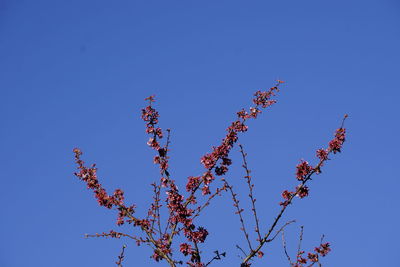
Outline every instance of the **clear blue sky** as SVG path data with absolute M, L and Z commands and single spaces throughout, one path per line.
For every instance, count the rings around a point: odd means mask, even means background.
M 270 87 L 277 78 L 286 81 L 274 107 L 257 120 L 249 123 L 250 129 L 240 140 L 249 154 L 249 164 L 253 172 L 262 228 L 267 229 L 279 209 L 280 192 L 295 186 L 295 165 L 303 158 L 315 163 L 314 151 L 328 142 L 344 114 L 348 113 L 348 139 L 342 154 L 335 156 L 312 184 L 310 198 L 295 202 L 283 220 L 297 219 L 297 224 L 289 227 L 286 234 L 289 248 L 294 254 L 300 225 L 305 225 L 304 250 L 316 246 L 322 233 L 332 245 L 332 252 L 325 260 L 325 266 L 398 266 L 399 237 L 399 167 L 400 29 L 400 3 L 394 0 L 322 1 L 102 1 L 13 1 L 1 0 L 0 5 L 0 142 L 1 148 L 0 201 L 2 205 L 0 224 L 0 267 L 50 266 L 113 266 L 122 244 L 127 243 L 126 266 L 164 266 L 149 260 L 150 249 L 130 244 L 128 240 L 84 239 L 84 234 L 115 229 L 115 213 L 98 206 L 91 194 L 72 174 L 75 170 L 72 149 L 77 146 L 85 152 L 84 160 L 98 163 L 100 180 L 110 190 L 120 187 L 125 190 L 129 202 L 138 204 L 138 214 L 144 214 L 151 197 L 149 184 L 158 177 L 156 167 L 152 163 L 153 152 L 145 144 L 147 140 L 140 114 L 146 96 L 156 94 L 161 126 L 172 129 L 171 172 L 182 188 L 187 176 L 200 174 L 203 170 L 198 159 L 224 136 L 226 128 L 239 109 L 249 107 L 252 93 L 256 90 Z M 209 243 L 201 249 L 226 251 L 229 257 L 218 266 L 238 266 L 239 258 L 235 244 L 245 245 L 230 200 L 224 196 L 213 205 L 201 222 L 210 232 Z M 279 239 L 264 251 L 265 256 L 253 266 L 288 266 Z M 246 204 L 242 169 L 237 167 L 227 176 L 235 185 Z M 233 162 L 240 166 L 238 151 L 233 151 Z

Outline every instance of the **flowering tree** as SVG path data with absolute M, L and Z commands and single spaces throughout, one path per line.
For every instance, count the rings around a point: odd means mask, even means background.
M 97 176 L 97 169 L 95 164 L 87 167 L 81 158 L 82 154 L 81 150 L 77 148 L 73 149 L 78 170 L 75 174 L 79 179 L 85 182 L 88 188 L 92 190 L 100 206 L 118 211 L 117 226 L 128 224 L 137 229 L 138 235 L 114 231 L 91 235 L 86 237 L 97 237 L 128 238 L 133 240 L 137 245 L 146 244 L 152 248 L 152 257 L 156 262 L 165 261 L 168 265 L 173 267 L 184 264 L 193 267 L 203 267 L 212 264 L 226 256 L 225 252 L 215 251 L 215 256 L 211 259 L 206 260 L 202 256 L 201 244 L 205 243 L 209 234 L 206 228 L 197 224 L 197 218 L 203 214 L 207 206 L 217 197 L 224 193 L 230 194 L 239 219 L 247 248 L 237 247 L 244 253 L 239 266 L 250 266 L 257 257 L 263 257 L 262 248 L 275 239 L 278 235 L 282 234 L 284 251 L 290 265 L 295 267 L 321 265 L 321 257 L 325 257 L 331 249 L 329 243 L 321 241 L 315 249 L 307 254 L 300 248 L 303 235 L 302 227 L 297 252 L 293 260 L 286 249 L 286 242 L 284 238 L 284 228 L 294 221 L 280 223 L 283 214 L 296 198 L 303 198 L 309 195 L 308 183 L 313 176 L 321 173 L 321 169 L 332 154 L 340 152 L 345 139 L 344 118 L 340 127 L 336 131 L 333 138 L 326 147 L 316 150 L 317 164 L 313 166 L 303 159 L 296 167 L 295 176 L 299 184 L 292 190 L 283 190 L 282 195 L 281 208 L 268 230 L 264 232 L 259 226 L 259 222 L 253 190 L 254 186 L 248 165 L 245 152 L 242 145 L 238 145 L 242 156 L 245 179 L 248 188 L 252 214 L 252 218 L 245 218 L 237 196 L 228 180 L 222 177 L 227 173 L 232 162 L 230 158 L 230 152 L 239 139 L 239 134 L 248 131 L 247 120 L 255 119 L 266 109 L 276 103 L 275 96 L 283 82 L 278 80 L 275 86 L 266 91 L 258 91 L 254 94 L 253 105 L 249 110 L 240 110 L 237 114 L 237 118 L 226 130 L 226 135 L 218 146 L 212 147 L 212 151 L 201 158 L 201 162 L 204 167 L 204 171 L 201 175 L 187 177 L 186 192 L 179 191 L 169 170 L 169 160 L 170 130 L 163 131 L 158 125 L 159 114 L 153 106 L 156 97 L 152 96 L 145 99 L 148 103 L 147 107 L 142 110 L 142 118 L 146 124 L 146 131 L 150 136 L 147 145 L 156 152 L 153 161 L 160 169 L 160 180 L 152 184 L 154 197 L 146 215 L 140 216 L 135 213 L 135 205 L 127 205 L 124 201 L 124 193 L 121 189 L 117 189 L 110 195 L 100 183 Z M 255 226 L 256 240 L 252 240 L 245 226 L 245 219 L 253 219 Z M 124 246 L 116 264 L 121 267 L 124 257 Z M 166 218 L 162 221 L 161 208 L 166 208 Z M 165 190 L 166 200 L 160 197 Z M 161 143 L 166 132 L 165 142 Z M 219 184 L 214 182 L 220 180 Z M 212 187 L 213 183 L 218 185 Z

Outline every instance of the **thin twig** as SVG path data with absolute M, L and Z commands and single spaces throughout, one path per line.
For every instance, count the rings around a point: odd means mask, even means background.
M 304 226 L 301 226 L 301 229 L 299 237 L 299 242 L 298 246 L 297 255 L 299 255 L 301 250 L 301 245 L 303 238 L 303 234 Z
M 232 186 L 230 186 L 228 182 L 224 179 L 223 181 L 226 186 L 226 188 L 228 188 L 230 192 L 234 203 L 234 207 L 235 207 L 237 211 L 234 213 L 238 214 L 242 226 L 241 230 L 242 230 L 244 234 L 249 247 L 250 251 L 253 251 L 250 240 L 249 241 L 249 236 L 246 230 L 243 217 L 241 213 L 243 212 L 243 208 L 242 210 L 239 205 L 239 201 L 236 197 L 237 194 L 234 193 Z
M 122 260 L 123 262 L 125 255 L 124 257 L 125 248 L 128 247 L 124 244 L 122 247 L 122 249 L 120 255 L 118 257 L 118 261 L 116 263 L 118 267 L 122 267 Z
M 291 266 L 292 264 L 292 262 L 288 252 L 287 251 L 287 247 L 285 238 L 284 234 L 284 230 L 282 230 L 282 242 L 285 254 Z
M 258 240 L 261 241 L 262 237 L 261 236 L 259 224 L 259 220 L 258 218 L 255 204 L 256 200 L 253 196 L 253 189 L 254 185 L 251 182 L 251 178 L 250 174 L 251 172 L 248 168 L 247 161 L 247 157 L 246 159 L 247 154 L 244 150 L 242 145 L 240 144 L 239 144 L 241 155 L 242 155 L 243 163 L 242 167 L 245 169 L 246 174 L 245 178 L 248 185 L 249 191 L 249 197 L 251 201 L 252 206 L 252 210 L 256 226 L 256 228 L 255 230 L 258 236 Z
M 209 197 L 205 203 L 197 208 L 197 211 L 192 218 L 193 219 L 199 216 L 201 211 L 208 206 L 213 198 L 221 194 L 221 192 L 226 190 L 225 184 L 221 187 L 216 189 L 216 191 L 211 195 Z
M 238 245 L 235 246 L 244 254 L 245 257 L 247 255 L 245 251 Z
M 96 233 L 97 234 L 85 234 L 85 238 L 94 237 L 105 237 L 116 238 L 127 237 L 132 239 L 136 241 L 145 242 L 147 242 L 134 236 L 132 236 L 128 234 L 123 233 L 119 232 L 111 231 L 108 233 L 106 233 L 104 232 L 100 234 Z
M 277 236 L 281 231 L 283 231 L 285 227 L 292 223 L 296 222 L 295 220 L 291 220 L 291 221 L 286 222 L 275 234 L 271 239 L 266 240 L 266 242 L 272 242 Z
M 219 252 L 218 250 L 213 252 L 217 255 L 215 256 L 206 264 L 204 265 L 207 266 L 213 262 L 215 260 L 220 260 L 222 259 L 221 256 L 224 257 L 226 256 L 226 252 L 220 253 Z

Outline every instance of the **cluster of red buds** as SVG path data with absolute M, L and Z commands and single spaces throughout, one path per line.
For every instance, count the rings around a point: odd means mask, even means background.
M 302 160 L 296 167 L 296 179 L 302 183 L 296 187 L 294 191 L 283 190 L 282 195 L 284 200 L 279 204 L 285 207 L 290 204 L 295 196 L 303 198 L 309 195 L 309 188 L 305 184 L 310 180 L 312 175 L 321 173 L 321 168 L 327 160 L 329 160 L 328 156 L 331 153 L 335 154 L 341 151 L 342 146 L 345 141 L 345 135 L 346 131 L 342 122 L 342 126 L 336 130 L 334 137 L 329 143 L 327 149 L 319 149 L 316 151 L 316 155 L 319 160 L 318 164 L 314 167 L 310 165 L 307 161 Z M 343 121 L 348 117 L 345 115 Z
M 79 179 L 83 181 L 87 184 L 87 188 L 93 190 L 96 198 L 100 206 L 104 206 L 108 209 L 112 209 L 114 207 L 119 210 L 119 214 L 117 220 L 117 224 L 121 225 L 125 222 L 125 218 L 129 215 L 134 213 L 135 205 L 129 206 L 129 207 L 124 205 L 124 192 L 120 189 L 116 189 L 112 195 L 108 195 L 106 191 L 98 181 L 97 176 L 97 169 L 95 164 L 93 164 L 89 167 L 85 167 L 83 159 L 82 161 L 81 158 L 82 153 L 80 149 L 76 148 L 72 151 L 75 153 L 75 160 L 78 166 L 79 172 L 74 173 Z
M 305 251 L 300 251 L 297 253 L 296 262 L 291 264 L 292 266 L 293 267 L 302 267 L 309 262 L 312 264 L 319 262 L 320 258 L 318 257 L 325 257 L 331 250 L 330 245 L 327 241 L 327 243 L 320 244 L 320 246 L 314 248 L 315 253 L 313 253 L 309 252 L 306 257 L 304 255 Z

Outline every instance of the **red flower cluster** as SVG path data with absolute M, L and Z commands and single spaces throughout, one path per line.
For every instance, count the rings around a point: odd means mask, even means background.
M 129 223 L 135 222 L 136 226 L 137 225 L 137 221 L 131 220 L 133 219 L 128 216 L 134 213 L 134 208 L 136 208 L 136 206 L 134 205 L 127 207 L 122 204 L 118 207 L 118 211 L 119 210 L 117 221 L 117 225 L 121 225 L 124 224 L 125 220 L 125 218 L 129 218 L 126 221 Z
M 192 231 L 188 228 L 184 229 L 185 235 L 190 241 L 197 243 L 204 243 L 205 240 L 208 235 L 208 231 L 204 228 L 202 227 L 198 227 L 197 231 Z
M 181 245 L 180 243 L 180 250 L 186 257 L 187 255 L 192 253 L 192 249 L 191 245 L 190 245 L 186 243 L 182 243 Z
M 194 190 L 195 190 L 199 187 L 200 183 L 200 177 L 194 177 L 190 176 L 192 177 L 188 177 L 188 181 L 186 185 L 186 188 L 187 192 L 194 192 Z
M 297 255 L 297 259 L 296 263 L 293 263 L 292 266 L 295 267 L 301 267 L 309 261 L 312 263 L 320 262 L 319 261 L 319 256 L 325 257 L 331 250 L 330 248 L 330 244 L 328 243 L 323 243 L 325 244 L 321 244 L 319 247 L 315 247 L 314 251 L 317 253 L 308 253 L 307 258 L 303 257 L 304 251 L 299 251 L 299 253 Z
M 307 186 L 303 185 L 300 185 L 296 187 L 297 196 L 301 197 L 299 198 L 303 198 L 307 196 L 308 196 L 309 192 L 309 188 Z
M 344 119 L 341 127 L 336 130 L 334 138 L 330 141 L 327 149 L 317 149 L 316 154 L 317 158 L 320 160 L 316 167 L 312 167 L 307 161 L 302 160 L 296 167 L 296 176 L 297 180 L 303 182 L 295 188 L 297 189 L 293 192 L 289 192 L 288 190 L 284 190 L 282 194 L 284 201 L 279 204 L 285 207 L 290 204 L 295 194 L 301 198 L 308 196 L 309 192 L 309 188 L 304 184 L 311 179 L 311 175 L 315 173 L 317 174 L 321 173 L 321 168 L 324 164 L 329 158 L 328 157 L 331 152 L 336 153 L 340 151 L 345 141 L 345 134 L 346 130 L 343 127 Z M 346 119 L 347 115 L 343 118 Z
M 345 140 L 345 130 L 344 128 L 340 128 L 336 130 L 335 137 L 331 142 L 330 140 L 329 146 L 330 150 L 335 154 L 341 151 L 341 148 Z
M 80 149 L 76 148 L 72 151 L 75 153 L 75 160 L 78 166 L 79 172 L 73 173 L 81 180 L 86 182 L 88 188 L 94 191 L 95 197 L 100 205 L 110 209 L 113 207 L 119 208 L 120 212 L 117 221 L 117 225 L 123 225 L 125 216 L 129 213 L 133 214 L 135 206 L 127 207 L 124 204 L 124 192 L 120 189 L 116 189 L 112 196 L 108 195 L 106 191 L 98 181 L 97 176 L 97 169 L 94 163 L 90 168 L 86 167 L 80 157 L 83 154 Z
M 147 143 L 150 147 L 158 151 L 159 156 L 155 156 L 153 162 L 159 165 L 162 173 L 167 171 L 168 165 L 167 148 L 162 148 L 158 140 L 163 138 L 163 133 L 161 128 L 157 127 L 158 122 L 159 114 L 152 106 L 152 103 L 155 102 L 155 96 L 150 96 L 144 100 L 149 100 L 149 104 L 146 108 L 142 109 L 142 113 L 141 117 L 146 123 L 146 133 L 153 135 L 149 139 Z
M 307 263 L 307 259 L 303 257 L 304 251 L 299 251 L 296 258 L 296 263 L 294 263 L 293 262 L 292 267 L 302 267 L 304 263 L 305 264 Z
M 210 194 L 209 185 L 215 178 L 213 174 L 209 171 L 204 174 L 203 173 L 202 180 L 204 185 L 202 189 L 202 193 L 203 195 Z
M 255 98 L 253 100 L 254 104 L 255 104 L 258 106 L 262 106 L 262 108 L 266 108 L 276 103 L 276 100 L 271 100 L 269 99 L 273 96 L 275 96 L 275 92 L 279 91 L 278 87 L 276 86 L 271 88 L 269 89 L 271 90 L 264 92 L 258 91 L 254 94 Z
M 154 126 L 158 123 L 158 119 L 159 115 L 158 113 L 151 105 L 151 102 L 154 102 L 154 99 L 150 102 L 150 105 L 148 106 L 144 109 L 142 109 L 142 119 L 147 122 L 146 127 L 146 132 L 149 134 L 153 134 L 157 137 L 162 138 L 163 136 L 161 128 L 157 128 Z M 157 148 L 158 142 L 154 139 L 156 138 L 150 138 L 147 144 L 157 150 L 159 149 L 159 145 Z
M 301 161 L 296 167 L 297 171 L 296 172 L 296 176 L 297 180 L 302 181 L 304 181 L 306 178 L 308 174 L 310 174 L 313 169 L 313 167 L 309 165 L 307 161 Z
M 316 156 L 322 161 L 324 161 L 328 160 L 328 151 L 324 149 L 318 149 L 316 152 Z
M 184 201 L 184 197 L 178 193 L 178 191 L 175 185 L 176 184 L 171 183 L 172 188 L 168 191 L 167 192 L 167 205 L 170 211 L 170 216 L 169 221 L 173 224 L 177 224 L 175 223 L 179 222 L 186 226 L 190 226 L 192 225 L 192 221 L 189 217 L 193 214 L 193 210 L 186 208 L 183 202 Z
M 315 250 L 315 251 L 323 257 L 324 257 L 331 251 L 330 246 L 331 245 L 327 242 L 328 243 L 321 244 L 320 247 L 316 247 Z
M 218 147 L 213 147 L 213 152 L 205 155 L 201 158 L 201 162 L 206 169 L 210 170 L 215 168 L 215 174 L 219 176 L 223 175 L 229 170 L 228 167 L 232 163 L 228 156 L 230 151 L 238 139 L 238 133 L 245 132 L 248 130 L 248 126 L 244 124 L 246 120 L 252 118 L 256 118 L 259 113 L 261 113 L 260 107 L 266 108 L 277 102 L 275 100 L 271 100 L 271 97 L 275 96 L 275 92 L 279 91 L 278 86 L 283 81 L 278 81 L 277 85 L 264 92 L 258 91 L 254 94 L 255 98 L 253 99 L 253 103 L 256 104 L 256 107 L 251 107 L 249 113 L 243 109 L 241 111 L 237 112 L 238 120 L 234 121 L 227 129 L 227 134 Z M 203 194 L 211 194 L 207 185 L 202 188 Z M 223 160 L 222 161 L 219 166 L 216 166 L 219 159 Z
M 293 192 L 293 191 L 284 190 L 282 193 L 282 198 L 283 196 L 284 200 L 283 202 L 280 202 L 280 205 L 285 207 L 290 204 L 294 196 L 297 196 L 301 198 L 308 196 L 309 192 L 309 188 L 306 186 L 301 184 L 296 187 L 296 191 Z
M 88 168 L 84 166 L 84 162 L 80 158 L 82 152 L 77 148 L 74 149 L 75 156 L 75 160 L 78 165 L 79 172 L 74 173 L 78 178 L 86 183 L 88 188 L 93 190 L 95 194 L 97 200 L 100 205 L 110 209 L 115 205 L 116 206 L 120 205 L 123 201 L 124 198 L 123 193 L 120 189 L 117 189 L 114 194 L 116 196 L 109 196 L 106 191 L 97 180 L 97 169 L 95 164 Z
M 288 190 L 284 190 L 282 193 L 282 197 L 286 200 L 282 202 L 280 202 L 280 205 L 285 207 L 290 204 L 291 200 L 293 197 L 295 193 L 296 192 L 289 192 Z
M 314 262 L 318 262 L 319 261 L 318 254 L 310 253 L 308 253 L 308 256 L 307 256 L 310 261 L 314 263 Z

